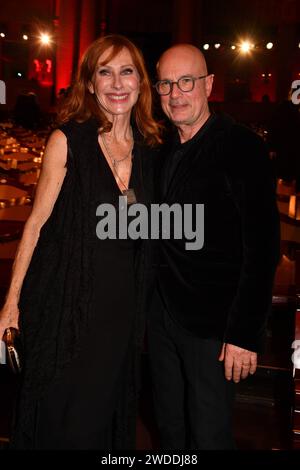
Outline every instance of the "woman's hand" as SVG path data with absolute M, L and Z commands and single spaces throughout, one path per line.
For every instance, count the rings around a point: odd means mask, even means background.
M 18 329 L 19 329 L 18 323 L 19 315 L 19 309 L 17 303 L 10 303 L 8 304 L 6 303 L 0 312 L 0 340 L 2 340 L 6 328 L 11 327 Z

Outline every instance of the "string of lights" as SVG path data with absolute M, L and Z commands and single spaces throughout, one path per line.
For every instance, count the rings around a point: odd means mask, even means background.
M 250 40 L 243 40 L 239 42 L 219 42 L 209 43 L 207 42 L 202 45 L 203 50 L 207 51 L 216 49 L 217 50 L 222 50 L 226 49 L 231 50 L 235 50 L 241 53 L 246 54 L 255 51 L 264 50 L 262 49 L 272 50 L 277 45 L 270 41 L 266 42 L 255 43 Z M 300 50 L 300 42 L 296 45 Z
M 34 41 L 38 40 L 41 44 L 45 45 L 49 45 L 53 42 L 51 34 L 47 32 L 41 32 L 37 35 L 33 35 L 29 36 L 28 34 L 21 34 L 19 40 L 28 41 L 31 39 L 35 40 Z M 14 38 L 14 39 L 9 37 L 5 32 L 0 30 L 0 40 L 3 39 L 8 42 L 18 42 L 18 40 Z
M 254 50 L 260 50 L 264 49 L 271 50 L 277 45 L 270 41 L 266 41 L 258 43 L 255 43 L 250 40 L 243 40 L 238 42 L 227 42 L 229 41 L 215 42 L 211 43 L 207 42 L 202 45 L 203 50 L 207 51 L 215 49 L 220 50 L 229 49 L 238 51 L 245 54 L 250 52 Z M 29 41 L 30 39 L 39 40 L 43 45 L 47 45 L 51 44 L 52 40 L 51 34 L 47 32 L 41 32 L 38 36 L 25 34 L 21 34 L 20 38 L 25 41 Z M 0 30 L 0 40 L 5 39 L 9 41 L 14 41 L 9 38 L 6 32 Z M 300 42 L 298 42 L 297 46 L 300 50 Z

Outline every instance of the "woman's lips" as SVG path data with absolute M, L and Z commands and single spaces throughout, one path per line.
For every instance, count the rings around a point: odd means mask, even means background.
M 118 103 L 122 102 L 127 101 L 129 94 L 118 94 L 120 95 L 114 94 L 107 94 L 107 97 L 112 101 L 118 102 Z

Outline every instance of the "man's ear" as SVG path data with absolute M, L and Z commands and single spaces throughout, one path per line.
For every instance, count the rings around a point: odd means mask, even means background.
M 214 78 L 214 74 L 209 74 L 205 79 L 205 85 L 207 99 L 210 96 L 212 89 Z
M 90 83 L 89 81 L 88 85 L 88 89 L 91 94 L 94 94 L 94 87 L 91 81 Z

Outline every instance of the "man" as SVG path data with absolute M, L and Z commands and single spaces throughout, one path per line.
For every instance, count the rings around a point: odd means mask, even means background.
M 159 182 L 159 202 L 169 204 L 204 204 L 204 244 L 201 250 L 186 250 L 186 239 L 164 239 L 159 242 L 156 286 L 149 317 L 149 357 L 153 376 L 154 400 L 162 447 L 166 449 L 234 449 L 235 445 L 231 423 L 234 384 L 254 373 L 257 366 L 257 353 L 262 345 L 267 314 L 271 305 L 273 279 L 279 256 L 279 221 L 275 196 L 275 187 L 266 150 L 261 139 L 245 127 L 238 125 L 230 117 L 218 116 L 210 113 L 208 102 L 213 83 L 213 75 L 208 74 L 204 56 L 195 46 L 183 44 L 172 47 L 161 56 L 157 68 L 159 80 L 156 84 L 163 110 L 175 127 L 169 148 L 161 159 Z

